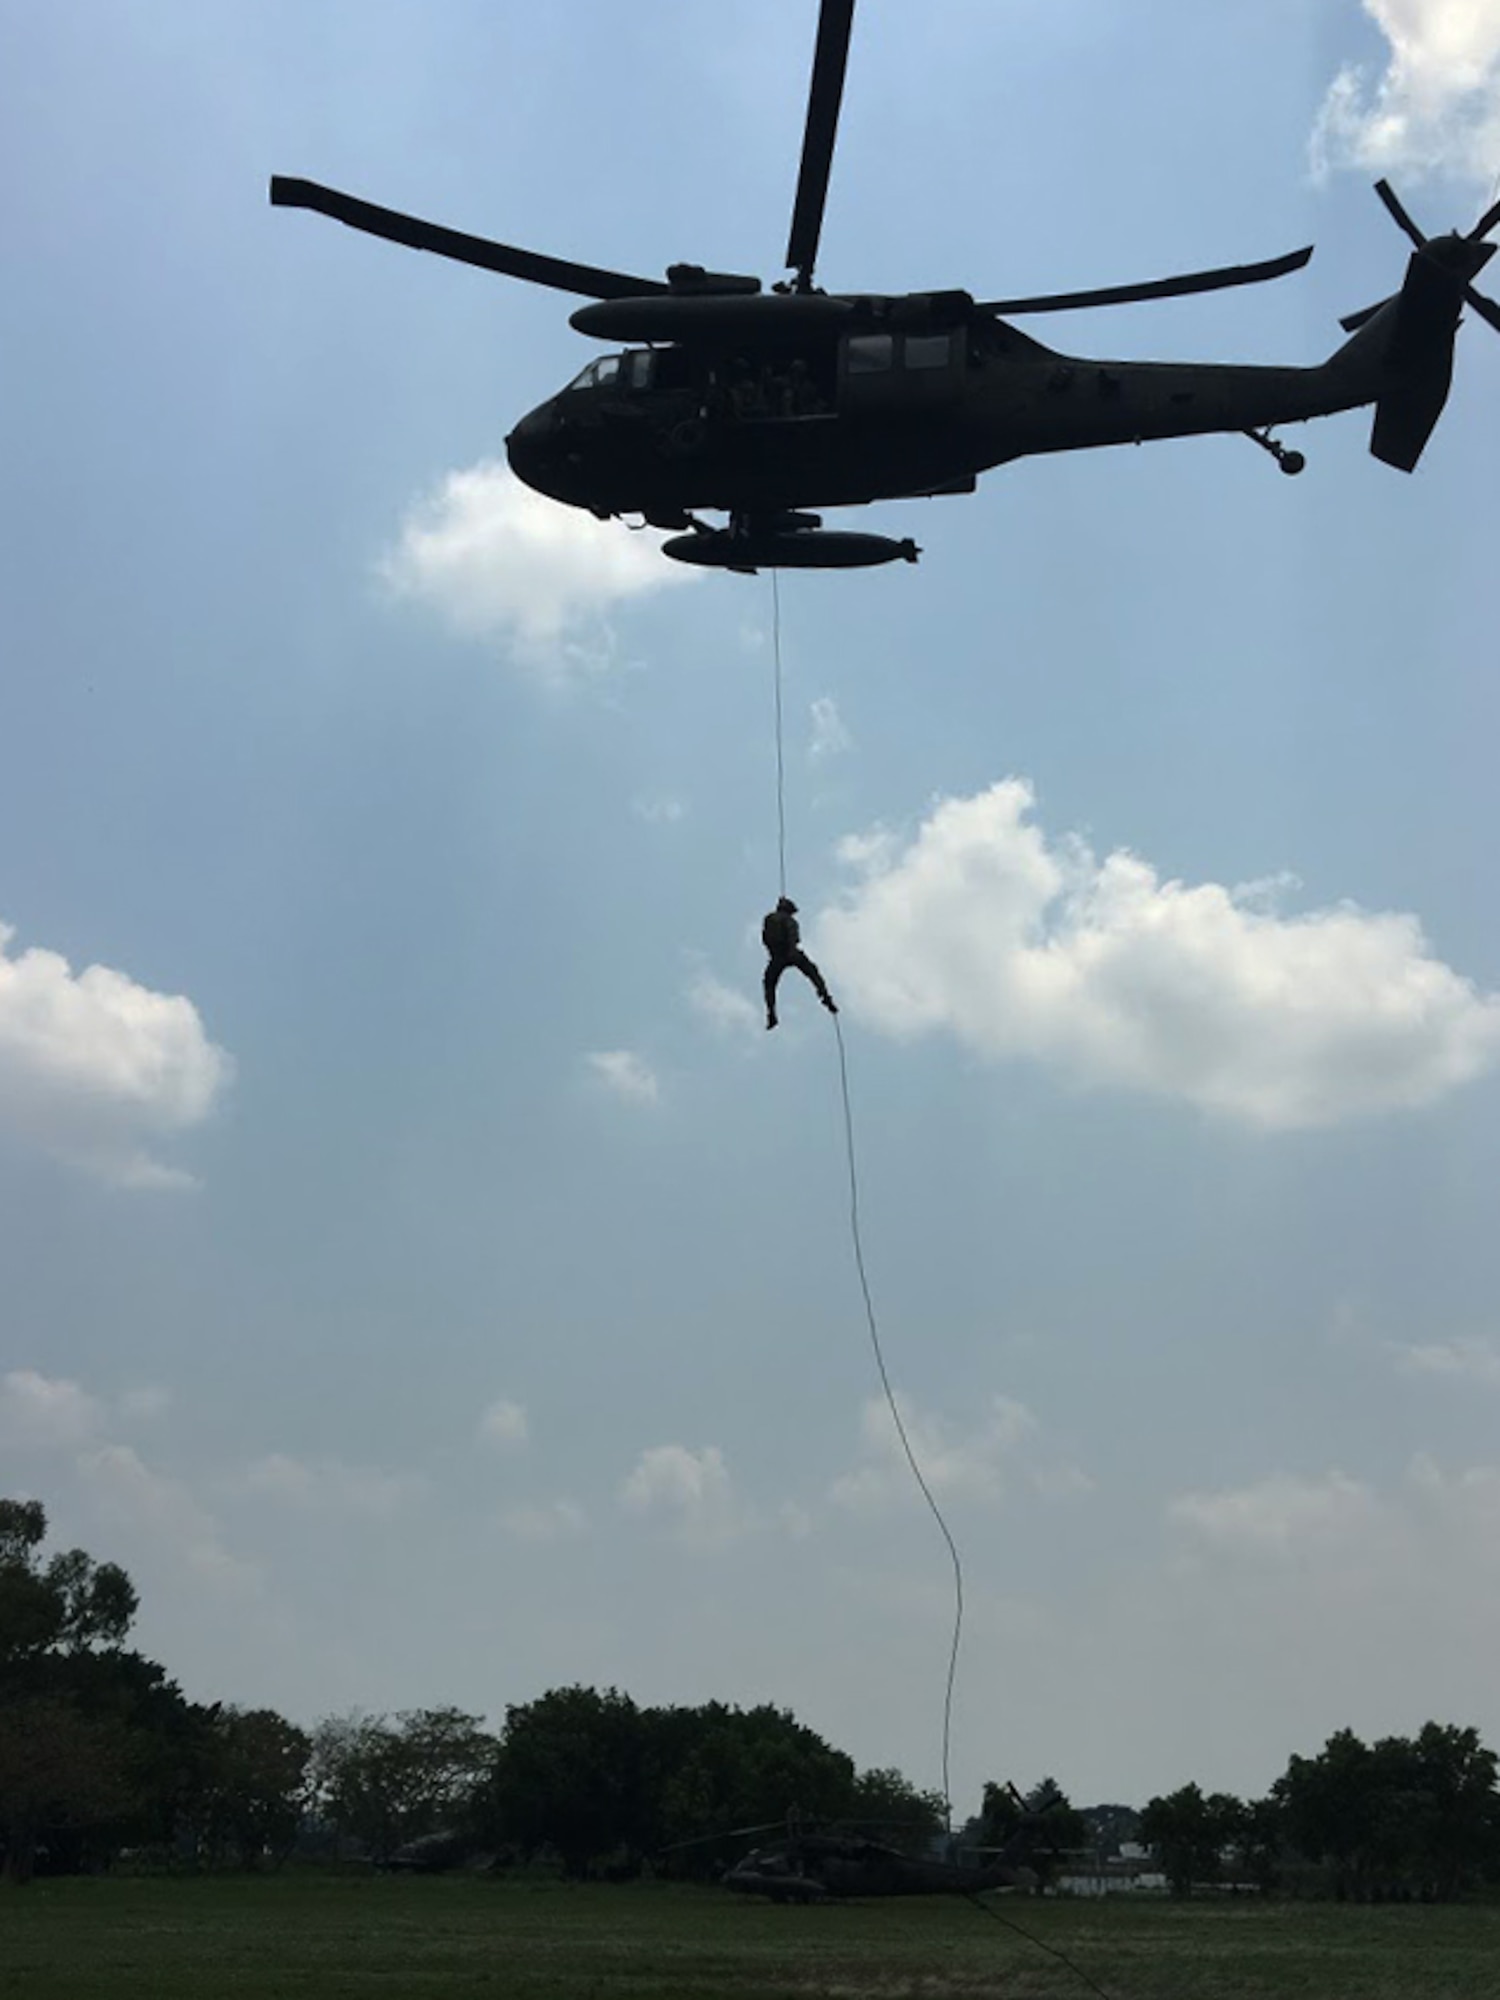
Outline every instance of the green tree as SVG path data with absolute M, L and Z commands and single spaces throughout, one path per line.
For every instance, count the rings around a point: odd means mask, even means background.
M 346 1837 L 362 1844 L 377 1861 L 385 1862 L 408 1840 L 468 1823 L 492 1774 L 497 1744 L 482 1726 L 482 1719 L 454 1707 L 406 1711 L 395 1717 L 351 1715 L 324 1719 L 313 1733 L 309 1770 L 312 1797 L 322 1818 Z
M 1151 1798 L 1140 1817 L 1140 1838 L 1155 1851 L 1173 1896 L 1187 1897 L 1195 1886 L 1220 1880 L 1225 1850 L 1239 1843 L 1247 1818 L 1242 1802 L 1228 1794 L 1203 1795 L 1196 1784 L 1188 1784 L 1172 1794 Z
M 0 1834 L 7 1875 L 18 1884 L 31 1880 L 38 1847 L 53 1834 L 87 1830 L 123 1817 L 134 1801 L 129 1782 L 129 1744 L 119 1725 L 84 1716 L 72 1702 L 45 1695 L 32 1694 L 0 1703 Z
M 492 1773 L 488 1825 L 527 1854 L 553 1848 L 569 1875 L 583 1876 L 594 1860 L 618 1850 L 644 1852 L 653 1833 L 647 1795 L 646 1725 L 636 1704 L 622 1692 L 573 1686 L 551 1690 L 532 1702 L 509 1707 Z
M 292 1848 L 309 1794 L 308 1771 L 312 1746 L 311 1737 L 273 1710 L 218 1707 L 198 1712 L 201 1750 L 194 1813 L 201 1846 L 211 1860 L 232 1859 L 252 1869 L 268 1858 L 281 1863 Z
M 886 1767 L 864 1771 L 855 1778 L 851 1802 L 853 1818 L 867 1826 L 875 1837 L 910 1853 L 927 1853 L 934 1839 L 943 1833 L 948 1820 L 942 1795 L 917 1789 L 898 1769 Z
M 41 1501 L 2 1498 L 0 1502 L 0 1828 L 7 1870 L 15 1879 L 28 1880 L 40 1842 L 70 1841 L 125 1814 L 135 1799 L 131 1778 L 134 1749 L 126 1705 L 102 1698 L 111 1667 L 136 1609 L 136 1595 L 125 1572 L 112 1563 L 97 1563 L 79 1548 L 41 1558 L 48 1525 Z
M 46 1515 L 41 1501 L 0 1498 L 0 1686 L 14 1686 L 28 1664 L 52 1652 L 119 1645 L 133 1620 L 138 1600 L 127 1574 L 114 1563 L 96 1563 L 79 1548 L 57 1553 L 43 1566 L 38 1552 L 46 1536 Z
M 1273 1790 L 1290 1845 L 1307 1861 L 1325 1870 L 1336 1896 L 1363 1899 L 1413 1895 L 1446 1901 L 1473 1886 L 1500 1865 L 1500 1797 L 1496 1791 L 1497 1759 L 1474 1730 L 1428 1722 L 1414 1739 L 1387 1736 L 1368 1747 L 1348 1730 L 1337 1732 L 1314 1759 L 1294 1756 Z

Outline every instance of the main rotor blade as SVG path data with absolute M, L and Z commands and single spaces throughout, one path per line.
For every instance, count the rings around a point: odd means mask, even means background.
M 822 0 L 797 188 L 785 260 L 787 267 L 795 270 L 802 287 L 810 285 L 821 230 L 845 74 L 855 0 Z
M 1388 182 L 1382 176 L 1374 185 L 1376 194 L 1398 225 L 1418 249 L 1424 247 L 1427 239 L 1406 211 Z
M 563 291 L 603 299 L 665 294 L 670 288 L 661 282 L 550 257 L 459 232 L 390 210 L 304 179 L 273 176 L 269 185 L 272 205 L 311 209 L 365 233 L 453 260 Z
M 1484 238 L 1500 219 L 1500 200 L 1497 200 L 1480 218 L 1468 233 L 1470 240 L 1478 240 Z
M 1466 285 L 1464 291 L 1466 301 L 1491 327 L 1500 333 L 1500 306 L 1473 287 Z
M 693 1847 L 711 1844 L 717 1841 L 746 1837 L 759 1833 L 773 1831 L 786 1831 L 786 1821 L 785 1817 L 777 1821 L 730 1829 L 723 1829 L 671 1843 L 658 1848 L 654 1852 L 658 1854 L 667 1854 Z
M 1255 264 L 1217 268 L 1146 283 L 1016 299 L 981 302 L 975 309 L 978 314 L 1008 317 L 1160 299 L 1229 288 L 1272 280 L 1304 267 L 1312 256 L 1312 245 L 1281 257 Z

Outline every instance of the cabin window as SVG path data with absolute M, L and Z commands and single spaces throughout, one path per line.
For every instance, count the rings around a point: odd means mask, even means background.
M 850 375 L 888 371 L 893 366 L 894 344 L 893 337 L 887 334 L 850 337 L 847 346 L 847 365 Z
M 653 356 L 649 350 L 636 350 L 625 357 L 627 386 L 633 390 L 644 390 L 650 388 Z
M 951 357 L 951 334 L 943 334 L 923 336 L 907 336 L 904 343 L 904 364 L 908 370 L 930 370 L 947 368 Z

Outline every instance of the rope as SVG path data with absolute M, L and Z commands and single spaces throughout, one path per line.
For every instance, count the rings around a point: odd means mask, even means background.
M 1000 1923 L 1032 1945 L 1058 1960 L 1101 2000 L 1112 2000 L 1112 1996 L 1063 1950 L 1041 1938 L 981 1899 L 978 1894 L 966 1892 L 965 1899 L 983 1914 Z
M 964 1615 L 964 1590 L 962 1564 L 955 1539 L 925 1477 L 907 1431 L 888 1373 L 864 1259 L 860 1222 L 859 1189 L 846 1053 L 840 1017 L 833 1015 L 838 1050 L 850 1195 L 851 1238 L 871 1345 L 887 1404 L 909 1467 L 946 1544 L 954 1575 L 954 1619 L 944 1695 L 942 1733 L 942 1784 L 946 1830 L 951 1834 L 950 1746 L 953 1697 Z
M 955 1539 L 923 1473 L 902 1417 L 886 1364 L 863 1254 L 857 1167 L 846 1053 L 840 1016 L 833 1015 L 838 1050 L 849 1182 L 851 1236 L 870 1340 L 886 1401 L 910 1470 L 947 1546 L 954 1578 L 954 1620 L 944 1696 L 942 1740 L 942 1783 L 946 1830 L 952 1836 L 950 1757 L 952 1706 L 964 1611 L 963 1567 Z M 1112 1996 L 1065 1952 L 981 1900 L 977 1893 L 965 1891 L 966 1901 L 1066 1967 L 1100 2000 L 1112 2000 Z
M 787 891 L 785 798 L 783 732 L 782 668 L 779 572 L 773 567 L 771 571 L 773 603 L 773 634 L 778 842 L 780 895 L 785 898 Z
M 945 1830 L 952 1837 L 952 1805 L 950 1765 L 952 1710 L 964 1615 L 964 1587 L 962 1563 L 956 1541 L 923 1472 L 902 1416 L 886 1363 L 863 1252 L 858 1175 L 846 1052 L 840 1016 L 833 1014 L 838 1053 L 849 1188 L 851 1240 L 871 1346 L 888 1408 L 911 1473 L 942 1535 L 953 1569 L 954 1617 L 944 1690 L 941 1759 Z M 779 574 L 772 568 L 776 776 L 780 895 L 786 896 L 786 842 L 783 690 Z M 971 1893 L 965 1898 L 984 1913 L 1066 1966 L 1101 2000 L 1112 1998 L 1061 1949 L 1042 1940 Z

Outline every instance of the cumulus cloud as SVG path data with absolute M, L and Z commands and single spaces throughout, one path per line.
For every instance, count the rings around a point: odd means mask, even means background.
M 414 1475 L 388 1473 L 377 1469 L 347 1465 L 334 1457 L 307 1461 L 282 1453 L 270 1453 L 250 1463 L 238 1482 L 246 1492 L 296 1509 L 324 1515 L 332 1514 L 384 1520 L 394 1517 L 423 1492 L 423 1482 Z
M 381 560 L 381 573 L 396 593 L 434 610 L 460 635 L 506 641 L 524 664 L 548 678 L 566 680 L 608 662 L 610 648 L 606 614 L 629 600 L 693 580 L 695 573 L 660 556 L 661 536 L 649 530 L 637 532 L 547 499 L 521 484 L 501 462 L 486 461 L 453 472 L 407 513 L 395 545 Z
M 543 1543 L 576 1537 L 587 1530 L 587 1518 L 583 1509 L 572 1500 L 564 1498 L 543 1502 L 519 1503 L 508 1508 L 501 1514 L 501 1523 L 507 1534 L 518 1541 Z
M 0 1442 L 10 1452 L 65 1450 L 80 1447 L 97 1436 L 102 1429 L 105 1414 L 103 1404 L 71 1380 L 45 1377 L 35 1370 L 11 1370 L 0 1381 Z
M 811 730 L 809 745 L 809 756 L 814 763 L 825 762 L 849 750 L 852 745 L 852 738 L 842 719 L 836 703 L 832 697 L 818 697 L 810 704 Z
M 1500 1386 L 1500 1345 L 1493 1340 L 1473 1337 L 1447 1342 L 1421 1343 L 1395 1346 L 1398 1365 L 1406 1373 L 1439 1377 L 1493 1387 Z
M 1387 42 L 1384 66 L 1377 75 L 1364 65 L 1346 64 L 1335 76 L 1318 115 L 1310 148 L 1315 174 L 1337 165 L 1366 170 L 1447 171 L 1486 183 L 1500 167 L 1500 0 L 1364 0 L 1365 10 Z
M 217 1521 L 185 1484 L 150 1467 L 132 1447 L 117 1443 L 104 1443 L 80 1456 L 77 1468 L 95 1492 L 110 1522 L 132 1532 L 203 1580 L 236 1588 L 258 1582 L 256 1569 L 232 1554 L 224 1544 Z
M 1278 1557 L 1328 1549 L 1360 1538 L 1383 1518 L 1382 1504 L 1368 1486 L 1334 1469 L 1319 1477 L 1309 1478 L 1280 1473 L 1243 1487 L 1183 1494 L 1170 1501 L 1167 1512 L 1172 1522 L 1215 1551 Z
M 921 1412 L 898 1392 L 896 1400 L 907 1437 L 930 1490 L 936 1496 L 993 1506 L 1016 1479 L 1050 1499 L 1088 1492 L 1092 1483 L 1080 1468 L 1052 1456 L 1043 1446 L 1039 1421 L 1025 1404 L 1003 1395 L 991 1396 L 978 1422 L 965 1430 L 938 1416 Z M 852 1511 L 871 1512 L 897 1504 L 923 1504 L 886 1399 L 878 1395 L 864 1402 L 860 1417 L 862 1464 L 834 1481 L 829 1494 L 836 1504 Z
M 687 1003 L 698 1017 L 715 1030 L 729 1034 L 746 1035 L 761 1029 L 763 1012 L 743 991 L 724 983 L 702 967 L 694 973 L 686 990 Z
M 677 1539 L 689 1546 L 705 1548 L 721 1545 L 748 1528 L 750 1519 L 736 1498 L 723 1455 L 717 1446 L 707 1446 L 698 1450 L 675 1443 L 645 1449 L 619 1491 L 622 1505 L 631 1513 L 667 1519 Z
M 643 1058 L 633 1051 L 623 1050 L 590 1052 L 585 1059 L 594 1075 L 614 1094 L 629 1102 L 653 1105 L 659 1098 L 659 1082 L 656 1074 Z
M 197 1010 L 186 997 L 155 992 L 113 968 L 92 964 L 76 974 L 62 955 L 35 946 L 11 957 L 12 927 L 0 923 L 0 1123 L 54 1154 L 124 1187 L 181 1186 L 189 1177 L 157 1160 L 150 1149 L 162 1138 L 186 1130 L 206 1118 L 230 1080 L 231 1059 L 207 1039 Z
M 128 1391 L 121 1397 L 119 1407 L 121 1416 L 128 1422 L 152 1422 L 166 1415 L 172 1404 L 171 1390 L 158 1385 L 144 1385 Z
M 7 1473 L 32 1464 L 44 1475 L 49 1491 L 61 1483 L 83 1494 L 107 1526 L 111 1543 L 132 1545 L 120 1551 L 133 1563 L 132 1547 L 149 1561 L 165 1559 L 169 1565 L 189 1570 L 198 1580 L 237 1586 L 256 1583 L 256 1571 L 227 1550 L 216 1521 L 185 1484 L 151 1467 L 133 1447 L 111 1440 L 109 1406 L 71 1380 L 47 1377 L 34 1370 L 15 1370 L 0 1378 L 0 1445 Z
M 876 1027 L 899 1037 L 945 1030 L 985 1057 L 1040 1059 L 1079 1083 L 1114 1085 L 1174 1098 L 1267 1130 L 1327 1125 L 1354 1115 L 1421 1106 L 1491 1070 L 1500 1051 L 1500 997 L 1483 994 L 1432 954 L 1415 917 L 1340 906 L 1294 915 L 1281 913 L 1276 884 L 1244 888 L 1163 880 L 1149 864 L 1123 849 L 1099 859 L 1077 836 L 1050 837 L 1032 820 L 1033 789 L 1013 777 L 975 796 L 941 799 L 909 841 L 882 833 L 846 840 L 840 854 L 858 878 L 841 905 L 820 916 L 820 949 L 843 999 Z
M 527 1414 L 523 1406 L 510 1400 L 502 1398 L 491 1403 L 482 1414 L 479 1424 L 479 1435 L 485 1443 L 506 1450 L 527 1443 L 529 1430 Z
M 667 794 L 649 794 L 638 796 L 632 800 L 631 809 L 635 816 L 647 824 L 656 825 L 671 825 L 679 823 L 685 815 L 686 807 L 680 799 Z

